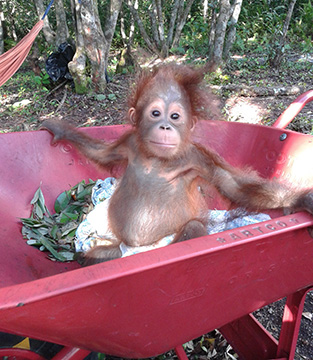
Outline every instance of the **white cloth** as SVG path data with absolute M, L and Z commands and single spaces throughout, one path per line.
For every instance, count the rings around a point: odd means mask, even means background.
M 116 179 L 110 177 L 103 180 L 98 180 L 92 191 L 92 201 L 95 207 L 87 216 L 85 220 L 80 224 L 76 231 L 75 244 L 76 252 L 86 252 L 95 246 L 102 245 L 107 245 L 115 238 L 109 227 L 108 220 L 108 208 L 110 199 L 116 189 L 117 183 Z M 243 226 L 269 220 L 270 216 L 266 214 L 258 213 L 248 213 L 242 209 L 236 209 L 231 211 L 223 210 L 208 210 L 208 226 L 207 230 L 209 235 Z M 166 237 L 148 246 L 131 247 L 121 242 L 120 248 L 123 257 L 169 245 L 173 240 L 175 234 Z

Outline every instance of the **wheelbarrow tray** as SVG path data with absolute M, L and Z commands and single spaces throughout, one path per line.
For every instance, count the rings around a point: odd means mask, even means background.
M 97 169 L 66 142 L 50 146 L 51 135 L 45 131 L 0 134 L 1 169 L 0 186 L 0 210 L 2 223 L 0 229 L 0 331 L 23 335 L 72 347 L 76 347 L 128 358 L 150 357 L 164 352 L 216 328 L 222 328 L 228 324 L 280 298 L 313 286 L 313 241 L 308 228 L 313 225 L 313 217 L 305 212 L 284 216 L 280 213 L 272 212 L 272 220 L 176 244 L 124 258 L 80 269 L 77 263 L 60 263 L 49 260 L 45 254 L 27 245 L 21 234 L 20 217 L 29 217 L 31 209 L 30 202 L 36 189 L 41 186 L 50 211 L 58 194 L 82 180 L 104 178 L 110 175 Z M 275 128 L 238 123 L 209 121 L 198 124 L 194 140 L 214 149 L 235 166 L 251 166 L 266 178 L 279 178 L 304 187 L 313 187 L 313 137 Z M 111 141 L 122 135 L 129 126 L 116 126 L 85 128 L 81 130 L 93 136 Z M 275 357 L 275 340 L 271 338 L 274 347 L 264 350 L 260 344 L 259 359 Z M 216 197 L 210 207 L 227 209 L 228 203 Z

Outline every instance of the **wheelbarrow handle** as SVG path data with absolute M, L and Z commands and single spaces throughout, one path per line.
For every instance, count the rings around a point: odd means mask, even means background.
M 272 127 L 284 129 L 295 117 L 303 108 L 306 104 L 313 100 L 313 90 L 309 90 L 301 95 L 287 107 L 287 109 L 280 115 L 276 121 L 272 126 Z

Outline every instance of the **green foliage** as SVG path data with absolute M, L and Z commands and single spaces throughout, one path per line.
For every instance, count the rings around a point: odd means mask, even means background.
M 31 1 L 26 2 L 22 0 L 12 0 L 8 1 L 1 1 L 1 10 L 4 16 L 4 23 L 6 31 L 5 42 L 5 51 L 10 49 L 13 46 L 17 44 L 15 43 L 25 36 L 31 28 L 35 25 L 37 14 L 33 2 Z
M 63 192 L 56 198 L 54 206 L 55 213 L 52 216 L 45 204 L 45 199 L 40 187 L 39 187 L 30 203 L 33 207 L 30 218 L 22 218 L 21 221 L 23 225 L 22 230 L 23 235 L 29 245 L 38 247 L 42 251 L 48 251 L 50 260 L 57 260 L 62 262 L 67 261 L 71 261 L 75 259 L 75 254 L 73 242 L 76 230 L 78 226 L 89 209 L 91 192 L 95 182 L 90 179 L 88 184 L 83 181 L 79 183 L 69 190 Z
M 94 96 L 95 100 L 100 102 L 106 100 L 106 95 L 104 94 L 95 94 Z
M 234 46 L 234 50 L 241 54 L 252 52 L 262 53 L 269 58 L 273 56 L 278 45 L 277 40 L 282 30 L 286 15 L 288 6 L 288 2 L 283 2 L 276 0 L 255 0 L 257 1 L 248 0 L 243 2 L 243 5 L 240 16 L 237 29 L 237 37 Z M 303 51 L 312 51 L 312 37 L 313 33 L 312 29 L 313 9 L 311 0 L 301 0 L 296 3 L 288 32 L 289 40 L 303 48 Z M 288 44 L 286 46 L 284 50 L 288 50 Z
M 172 52 L 182 55 L 186 54 L 190 58 L 197 56 L 205 56 L 208 52 L 208 38 L 209 26 L 207 22 L 200 16 L 190 16 L 183 30 L 183 33 L 178 47 L 172 49 Z
M 216 71 L 211 73 L 207 75 L 206 79 L 210 84 L 215 85 L 223 85 L 227 84 L 230 80 L 230 76 L 227 74 L 225 74 L 223 73 L 221 68 L 218 68 Z
M 29 91 L 36 92 L 40 93 L 43 89 L 43 85 L 47 85 L 49 83 L 47 74 L 41 74 L 40 76 L 36 76 L 33 71 L 29 71 L 27 68 L 27 64 L 23 64 L 19 71 L 13 75 L 11 79 L 0 88 L 0 95 L 5 93 L 6 94 L 13 90 L 14 94 L 19 96 Z
M 299 5 L 299 7 L 295 13 L 296 13 L 294 22 L 292 23 L 291 28 L 292 32 L 299 37 L 306 43 L 310 43 L 312 46 L 313 27 L 312 29 L 313 9 L 312 1 L 308 0 L 304 3 Z
M 36 76 L 34 76 L 34 82 L 39 85 L 43 87 L 47 86 L 45 85 L 50 85 L 50 78 L 48 74 L 46 72 L 45 74 L 41 73 L 40 75 Z
M 115 101 L 117 98 L 116 94 L 112 93 L 109 93 L 111 94 L 107 94 L 109 95 L 107 96 L 110 101 Z
M 88 94 L 90 90 L 89 91 L 89 86 L 85 84 L 78 84 L 76 81 L 75 86 L 75 92 L 79 95 L 81 95 Z
M 97 355 L 98 359 L 99 360 L 105 360 L 106 358 L 105 354 L 98 353 Z
M 25 65 L 23 65 L 21 69 L 6 83 L 0 88 L 0 100 L 2 108 L 2 112 L 1 115 L 8 115 L 15 118 L 18 116 L 26 115 L 28 119 L 27 122 L 29 123 L 37 121 L 36 114 L 42 111 L 45 105 L 42 101 L 48 92 L 47 83 L 47 79 L 45 75 L 39 76 L 38 77 L 31 71 L 25 71 Z
M 273 38 L 277 38 L 278 33 L 282 28 L 286 11 L 286 6 L 277 1 L 258 0 L 253 2 L 250 1 L 244 2 L 239 19 L 237 30 L 237 40 L 235 44 L 235 51 L 241 50 L 241 52 L 248 51 L 260 52 L 269 51 L 271 44 Z M 264 49 L 265 45 L 269 49 Z

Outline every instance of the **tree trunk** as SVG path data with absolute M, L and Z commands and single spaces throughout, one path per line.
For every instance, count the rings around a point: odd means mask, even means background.
M 213 57 L 214 47 L 215 35 L 217 16 L 217 10 L 215 7 L 212 9 L 211 16 L 211 23 L 209 37 L 209 57 L 210 59 Z
M 158 22 L 158 30 L 160 41 L 160 46 L 161 50 L 160 54 L 163 59 L 169 56 L 168 55 L 169 50 L 167 44 L 167 43 L 165 40 L 164 23 L 163 19 L 162 8 L 161 0 L 155 0 L 157 14 Z
M 69 64 L 69 68 L 74 79 L 76 90 L 81 93 L 86 91 L 86 54 L 91 64 L 91 86 L 95 92 L 101 93 L 105 90 L 107 82 L 107 78 L 106 74 L 108 55 L 115 29 L 117 20 L 121 6 L 122 0 L 111 0 L 109 6 L 106 16 L 105 28 L 104 33 L 102 30 L 98 10 L 97 0 L 75 0 L 75 17 L 77 25 L 76 40 L 76 52 L 73 61 Z
M 185 24 L 192 5 L 194 1 L 195 0 L 187 0 L 187 3 L 184 9 L 184 2 L 186 1 L 182 1 L 182 5 L 181 8 L 182 10 L 179 15 L 177 21 L 175 34 L 172 46 L 176 47 L 178 46 L 182 31 Z
M 283 27 L 283 30 L 280 36 L 278 46 L 276 46 L 274 60 L 270 61 L 272 66 L 276 68 L 278 68 L 280 65 L 283 58 L 284 50 L 284 48 L 286 40 L 287 33 L 295 4 L 297 0 L 291 0 L 289 4 L 287 13 Z
M 231 18 L 230 16 L 228 35 L 226 41 L 224 49 L 224 59 L 228 58 L 230 54 L 230 51 L 235 41 L 236 37 L 236 28 L 242 6 L 242 0 L 235 0 L 231 10 Z
M 4 50 L 4 37 L 3 26 L 4 18 L 4 14 L 1 8 L 0 15 L 0 54 L 3 54 Z
M 55 9 L 57 26 L 56 37 L 56 45 L 58 46 L 63 43 L 68 41 L 69 37 L 69 33 L 67 25 L 66 15 L 63 4 L 63 0 L 55 0 Z
M 203 3 L 203 20 L 206 21 L 207 21 L 208 15 L 208 0 L 204 0 Z
M 157 47 L 155 45 L 150 39 L 145 29 L 138 12 L 138 3 L 132 4 L 131 0 L 128 5 L 131 12 L 137 24 L 141 35 L 147 46 L 150 51 L 159 55 L 159 51 Z
M 158 30 L 157 19 L 157 13 L 155 5 L 155 4 L 154 0 L 151 4 L 151 5 L 148 10 L 149 20 L 150 18 L 151 23 L 151 27 L 152 39 L 154 43 L 157 48 L 160 48 L 160 39 Z M 138 9 L 138 5 L 137 3 L 137 7 Z
M 129 48 L 133 47 L 132 46 L 135 34 L 135 20 L 133 16 L 132 15 L 131 13 L 131 18 L 130 27 L 128 43 Z M 137 7 L 138 5 L 138 0 L 136 0 L 135 3 L 137 3 Z
M 121 32 L 121 36 L 124 47 L 126 47 L 127 46 L 128 38 L 126 34 L 125 21 L 124 22 L 125 17 L 125 13 L 124 12 L 123 7 L 122 5 L 121 12 L 120 22 Z
M 104 36 L 105 40 L 104 49 L 104 55 L 105 73 L 104 73 L 106 80 L 107 78 L 106 72 L 108 61 L 109 53 L 116 26 L 118 18 L 121 8 L 122 4 L 122 0 L 111 0 L 110 3 L 108 11 L 109 12 L 106 17 L 106 20 L 104 30 Z
M 161 58 L 165 58 L 168 56 L 169 50 L 172 46 L 178 46 L 182 31 L 190 11 L 190 9 L 195 0 L 175 0 L 171 2 L 171 12 L 169 24 L 164 21 L 165 1 L 159 0 L 153 0 L 150 5 L 145 11 L 149 13 L 150 23 L 148 32 L 145 28 L 139 14 L 138 8 L 132 4 L 132 0 L 128 2 L 129 8 L 138 26 L 140 33 L 148 48 L 152 52 L 156 54 Z M 147 3 L 141 2 L 139 3 L 143 6 Z
M 122 0 L 111 0 L 110 3 L 108 11 L 109 12 L 106 16 L 106 19 L 104 29 L 104 36 L 107 43 L 106 44 L 106 62 L 107 62 L 109 51 L 111 45 L 115 30 L 117 21 L 121 7 L 122 3 Z
M 38 44 L 38 40 L 35 40 L 33 43 L 30 54 L 28 56 L 28 61 L 35 75 L 39 76 L 42 73 L 39 64 L 39 58 L 40 56 Z
M 82 21 L 84 42 L 86 54 L 91 64 L 91 78 L 92 86 L 95 92 L 103 92 L 106 87 L 106 80 L 105 76 L 106 66 L 106 41 L 101 26 L 98 11 L 97 0 L 85 0 L 81 2 L 80 16 Z
M 231 8 L 229 0 L 220 0 L 220 7 L 219 14 L 217 18 L 215 36 L 214 44 L 213 57 L 212 59 L 215 66 L 216 67 L 220 65 L 222 61 L 224 43 L 225 39 L 227 25 L 230 15 L 230 10 Z
M 49 23 L 48 16 L 46 16 L 44 20 L 43 33 L 46 40 L 48 44 L 53 45 L 55 45 L 55 34 L 52 30 Z M 45 7 L 43 3 L 43 0 L 34 0 L 35 5 L 39 18 L 41 19 L 45 12 Z
M 167 40 L 167 44 L 168 48 L 170 48 L 173 40 L 174 29 L 175 27 L 177 16 L 180 3 L 180 0 L 175 0 L 172 10 L 171 15 L 168 32 Z
M 81 5 L 78 0 L 71 0 L 71 5 L 74 23 L 75 24 L 76 42 L 76 51 L 74 56 L 71 62 L 69 62 L 68 67 L 74 81 L 76 93 L 81 94 L 87 93 L 88 89 L 88 79 L 86 75 L 86 57 L 84 49 L 83 27 L 80 13 L 80 9 Z
M 16 33 L 16 27 L 15 23 L 17 19 L 16 9 L 16 5 L 15 2 L 11 1 L 6 1 L 6 8 L 7 6 L 6 13 L 6 21 L 9 26 L 7 26 L 5 30 L 6 30 L 7 34 L 5 35 L 9 38 L 11 38 L 17 43 L 19 39 Z M 1 4 L 4 5 L 4 3 Z
M 126 34 L 125 21 L 124 22 L 125 13 L 122 5 L 121 11 L 123 11 L 120 18 L 121 29 L 121 33 L 124 47 L 120 54 L 118 63 L 116 67 L 116 73 L 122 73 L 126 70 L 127 71 L 131 67 L 135 67 L 136 63 L 132 55 L 131 50 L 135 32 L 135 21 L 131 12 L 130 14 L 129 27 L 129 31 L 128 35 Z M 138 0 L 135 0 L 136 5 L 134 6 L 138 7 Z M 130 0 L 128 0 L 126 5 L 130 3 Z
M 135 31 L 135 21 L 133 16 L 131 12 L 130 14 L 130 19 L 129 24 L 130 22 L 128 37 L 126 33 L 125 22 L 124 17 L 125 19 L 125 11 L 124 13 L 123 8 L 122 6 L 121 11 L 122 13 L 120 17 L 121 30 L 121 34 L 124 47 L 127 48 L 131 48 L 133 42 Z M 136 7 L 138 7 L 138 0 L 136 0 L 135 3 L 136 3 Z M 131 1 L 129 0 L 128 0 L 126 5 Z

